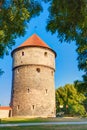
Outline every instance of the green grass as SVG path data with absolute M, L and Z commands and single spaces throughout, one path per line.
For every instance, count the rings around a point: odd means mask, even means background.
M 8 119 L 3 119 L 2 118 L 1 123 L 6 123 L 4 124 L 9 123 L 31 123 L 44 122 L 61 122 L 66 121 L 64 122 L 68 121 L 70 122 L 71 121 L 76 121 L 74 122 L 79 121 L 87 121 L 87 118 L 30 118 L 32 119 L 28 118 L 6 118 Z
M 0 128 L 0 130 L 87 130 L 87 125 L 50 125 L 46 126 L 33 126 L 19 127 L 6 127 Z
M 23 126 L 19 127 L 0 127 L 0 130 L 87 130 L 87 125 L 47 125 L 45 126 L 27 126 L 21 127 Z M 11 118 L 3 119 L 2 118 L 1 123 L 30 123 L 45 122 L 63 122 L 66 121 L 64 122 L 68 121 L 70 122 L 73 121 L 77 122 L 78 121 L 87 121 L 87 118 L 79 118 L 75 117 L 77 118 L 31 118 L 33 119 L 25 118 Z

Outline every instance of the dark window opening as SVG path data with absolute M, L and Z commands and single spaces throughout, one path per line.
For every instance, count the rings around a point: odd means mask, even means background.
M 51 71 L 52 77 L 54 73 L 52 72 L 54 71 Z
M 47 52 L 44 52 L 44 56 L 47 56 Z
M 34 104 L 33 106 L 32 104 L 33 110 L 35 108 Z
M 40 72 L 40 68 L 38 68 L 36 69 L 38 73 Z
M 28 94 L 30 91 L 30 89 L 28 89 Z
M 22 56 L 24 56 L 24 52 L 22 52 Z
M 48 92 L 47 88 L 46 90 L 46 94 Z

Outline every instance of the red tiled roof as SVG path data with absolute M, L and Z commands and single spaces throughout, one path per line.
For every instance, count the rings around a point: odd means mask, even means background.
M 12 108 L 8 106 L 0 106 L 0 110 L 11 110 Z
M 37 46 L 41 47 L 50 48 L 45 42 L 42 42 L 44 41 L 40 39 L 40 37 L 35 34 L 34 34 L 29 38 L 22 44 L 17 48 L 19 48 L 27 46 Z

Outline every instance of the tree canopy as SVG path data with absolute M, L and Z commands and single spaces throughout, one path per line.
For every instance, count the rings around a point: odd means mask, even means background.
M 62 43 L 62 41 L 64 41 L 68 42 L 75 41 L 77 46 L 77 50 L 78 56 L 77 61 L 78 59 L 78 65 L 79 69 L 83 70 L 84 71 L 83 80 L 80 85 L 83 86 L 83 85 L 87 87 L 87 0 L 55 0 L 42 0 L 50 3 L 49 12 L 49 16 L 47 24 L 47 30 L 52 32 L 52 34 L 57 33 L 58 37 Z
M 84 102 L 86 98 L 85 97 L 82 93 L 78 93 L 77 90 L 78 89 L 75 89 L 74 85 L 70 84 L 67 84 L 63 87 L 58 87 L 60 88 L 56 89 L 56 104 L 57 112 L 61 111 L 61 105 L 62 107 L 62 112 L 63 110 L 65 114 L 76 115 L 84 115 L 86 111 L 85 110 L 84 105 L 83 107 L 83 102 Z
M 58 37 L 62 43 L 63 40 L 64 41 L 70 42 L 72 41 L 76 41 L 78 56 L 78 67 L 84 71 L 83 80 L 80 85 L 83 86 L 87 86 L 87 0 L 46 0 L 42 0 L 42 1 L 47 2 L 49 2 L 49 10 L 48 8 L 49 13 L 49 17 L 47 23 L 47 30 L 52 32 L 52 34 L 57 33 Z M 39 4 L 39 0 L 0 0 L 0 58 L 4 56 L 4 54 L 8 54 L 8 50 L 15 44 L 15 38 L 22 36 L 24 36 L 26 27 L 27 25 L 27 21 L 28 21 L 34 16 L 39 15 L 39 14 L 42 9 L 41 1 Z
M 26 27 L 27 25 L 27 21 L 28 21 L 33 17 L 37 15 L 39 15 L 39 14 L 42 9 L 42 7 L 41 7 L 39 2 L 38 1 L 30 0 L 0 0 L 0 57 L 3 57 L 4 54 L 8 54 L 9 47 L 10 49 L 15 43 L 15 38 L 22 36 L 24 36 Z

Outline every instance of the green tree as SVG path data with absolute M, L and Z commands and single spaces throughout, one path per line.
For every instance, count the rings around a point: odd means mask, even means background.
M 84 95 L 86 99 L 84 101 L 84 103 L 83 103 L 87 113 L 87 75 L 84 75 L 83 79 L 86 81 L 80 81 L 76 80 L 74 83 L 74 85 L 78 92 L 84 94 Z
M 75 87 L 77 90 L 79 92 L 84 93 L 82 94 L 87 95 L 87 76 L 85 74 L 83 77 L 83 81 L 76 80 L 74 83 Z M 85 78 L 86 78 L 86 79 L 85 80 Z
M 0 0 L 0 58 L 4 56 L 4 54 L 8 54 L 8 50 L 11 49 L 12 45 L 16 44 L 15 43 L 15 40 L 17 37 L 24 36 L 26 27 L 27 27 L 27 22 L 29 22 L 31 18 L 37 15 L 39 15 L 39 14 L 42 9 L 42 7 L 41 7 L 39 2 L 35 0 Z
M 60 106 L 63 105 L 62 111 L 66 112 L 65 113 L 65 114 L 76 115 L 84 115 L 86 111 L 85 110 L 83 103 L 84 102 L 86 98 L 85 97 L 82 93 L 78 93 L 74 86 L 75 85 L 68 84 L 63 87 L 59 87 L 57 90 L 56 88 L 56 102 L 57 114 L 60 110 L 61 112 L 61 110 Z
M 62 41 L 65 41 L 67 42 L 76 41 L 78 57 L 78 67 L 84 71 L 83 81 L 82 82 L 82 87 L 83 85 L 87 87 L 87 0 L 55 0 L 42 0 L 50 3 L 49 12 L 49 18 L 47 24 L 47 30 L 52 32 L 52 34 L 57 33 L 58 37 L 62 43 Z

